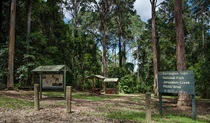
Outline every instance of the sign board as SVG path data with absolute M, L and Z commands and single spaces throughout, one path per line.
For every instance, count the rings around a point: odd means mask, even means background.
M 63 74 L 43 74 L 42 77 L 42 88 L 63 88 Z
M 163 72 L 159 72 L 158 75 L 158 86 L 159 96 L 160 110 L 160 114 L 162 114 L 162 93 L 170 93 L 183 94 L 187 94 L 192 95 L 192 117 L 195 121 L 196 119 L 196 107 L 195 90 L 195 86 L 194 75 L 193 71 L 165 71 Z
M 193 71 L 166 71 L 164 72 L 159 72 L 158 75 L 158 91 L 164 93 L 169 93 L 186 94 L 195 94 L 195 88 L 194 75 Z

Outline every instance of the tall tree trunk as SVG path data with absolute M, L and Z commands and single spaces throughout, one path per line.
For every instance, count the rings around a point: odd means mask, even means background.
M 77 38 L 79 36 L 77 32 L 77 23 L 78 7 L 78 1 L 76 0 L 71 1 L 73 2 L 73 26 L 74 24 L 73 32 L 75 43 L 75 44 L 77 48 L 77 52 L 75 52 L 75 56 L 76 56 L 74 60 L 74 64 L 75 62 L 78 67 L 82 65 L 83 64 L 82 61 L 83 63 L 82 56 L 83 58 L 82 54 L 79 49 L 81 49 L 81 44 L 79 43 L 82 43 L 78 41 Z M 77 88 L 79 91 L 80 87 L 80 81 L 77 81 Z M 79 71 L 74 77 L 74 79 L 78 79 L 78 77 Z M 81 72 L 83 72 L 82 70 Z
M 119 40 L 118 48 L 119 47 L 119 67 L 122 67 L 122 43 L 121 43 L 121 37 L 122 37 L 122 17 L 121 17 L 121 12 L 120 15 L 119 14 L 117 19 L 117 23 L 118 23 L 118 40 Z M 121 11 L 118 9 L 118 11 Z M 119 7 L 118 7 L 119 8 Z
M 102 18 L 101 22 L 102 28 L 102 74 L 106 77 L 108 77 L 107 65 L 106 56 L 106 27 L 107 29 L 106 25 L 106 21 L 109 9 L 109 5 L 107 0 L 102 0 L 102 12 L 101 16 L 102 14 L 101 20 Z
M 140 66 L 139 61 L 140 61 L 139 57 L 140 51 L 139 53 L 140 49 L 140 44 L 139 46 L 137 42 L 137 67 L 138 65 L 137 72 L 137 83 L 136 81 L 137 86 L 137 90 L 139 90 L 140 82 Z
M 32 0 L 27 0 L 26 6 L 27 14 L 27 32 L 26 41 L 28 46 L 27 47 L 27 54 L 29 54 L 29 46 L 30 48 L 29 36 L 31 29 L 31 14 L 32 4 Z M 28 80 L 27 80 L 29 84 L 30 82 L 30 70 L 28 67 Z M 27 65 L 29 61 L 28 57 L 27 56 Z M 33 84 L 32 82 L 31 84 Z
M 106 36 L 105 38 L 106 34 L 105 36 L 106 31 L 106 27 L 105 20 L 103 20 L 102 24 L 103 22 L 102 38 L 103 36 L 102 41 L 102 75 L 106 77 L 108 77 L 107 68 L 106 53 Z
M 122 64 L 125 64 L 126 62 L 126 40 L 125 39 L 122 41 L 123 43 L 122 56 Z
M 27 0 L 26 8 L 27 10 L 27 38 L 29 36 L 31 28 L 31 14 L 32 4 L 32 0 Z M 28 42 L 28 39 L 27 40 Z
M 157 96 L 158 96 L 158 69 L 157 54 L 157 43 L 156 34 L 155 19 L 156 17 L 155 12 L 156 4 L 157 0 L 150 0 L 151 4 L 152 8 L 151 6 L 152 12 L 152 38 L 153 54 L 153 60 L 154 76 L 154 89 L 153 87 L 154 95 Z
M 183 27 L 182 12 L 182 0 L 174 0 L 174 9 L 175 17 L 175 21 L 176 27 L 175 25 L 176 31 L 176 49 L 177 65 L 177 70 L 179 71 L 186 70 L 186 63 L 185 50 L 184 33 Z M 189 105 L 190 103 L 190 98 L 188 94 L 179 94 L 177 105 L 180 106 L 185 105 Z
M 9 54 L 8 67 L 8 72 L 7 85 L 7 89 L 13 89 L 14 87 L 14 55 L 15 39 L 15 25 L 16 9 L 16 0 L 11 0 L 11 5 L 10 20 L 10 30 L 9 45 L 9 52 L 8 56 Z
M 120 29 L 121 31 L 120 27 L 118 27 L 118 38 L 119 42 L 118 46 L 119 50 L 119 67 L 122 67 L 122 53 L 121 48 L 122 50 L 121 37 L 121 33 Z M 119 22 L 118 21 L 118 26 L 119 26 Z
M 205 36 L 204 23 L 204 17 L 202 13 L 201 17 L 202 16 L 201 20 L 202 18 L 201 22 L 202 26 L 202 43 L 204 49 L 205 43 Z M 203 13 L 203 10 L 202 11 Z
M 77 0 L 74 0 L 73 6 L 74 10 L 74 15 L 73 13 L 74 18 L 73 16 L 74 26 L 74 37 L 78 36 L 77 35 L 77 19 L 78 9 L 77 11 L 78 5 Z
M 2 8 L 3 10 L 2 5 L 2 0 L 0 2 L 0 8 L 1 6 L 0 11 L 0 45 L 2 42 L 2 21 L 3 23 L 2 18 Z

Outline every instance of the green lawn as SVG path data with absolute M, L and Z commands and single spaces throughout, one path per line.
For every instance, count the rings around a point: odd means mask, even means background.
M 21 99 L 15 98 L 4 96 L 5 97 L 0 97 L 0 107 L 2 107 L 6 109 L 20 109 L 29 108 L 33 108 L 34 103 L 32 102 L 34 101 L 30 101 Z

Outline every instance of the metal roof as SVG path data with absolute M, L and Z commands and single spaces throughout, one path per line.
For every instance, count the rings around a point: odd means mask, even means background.
M 117 78 L 105 78 L 103 82 L 118 82 L 120 80 Z
M 107 78 L 101 75 L 92 75 L 85 78 L 88 79 L 94 79 L 95 78 L 99 79 L 103 79 Z
M 32 70 L 32 72 L 57 72 L 64 71 L 64 68 L 66 68 L 66 70 L 70 72 L 70 68 L 68 66 L 64 65 L 47 65 L 45 66 L 40 66 Z

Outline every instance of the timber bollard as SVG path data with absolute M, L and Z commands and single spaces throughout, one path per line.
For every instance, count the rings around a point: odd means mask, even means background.
M 67 113 L 71 113 L 71 86 L 67 86 L 66 89 L 66 111 Z
M 34 84 L 34 110 L 38 111 L 39 109 L 39 84 Z
M 146 122 L 150 122 L 151 120 L 151 93 L 149 92 L 147 92 L 145 96 L 146 98 Z

